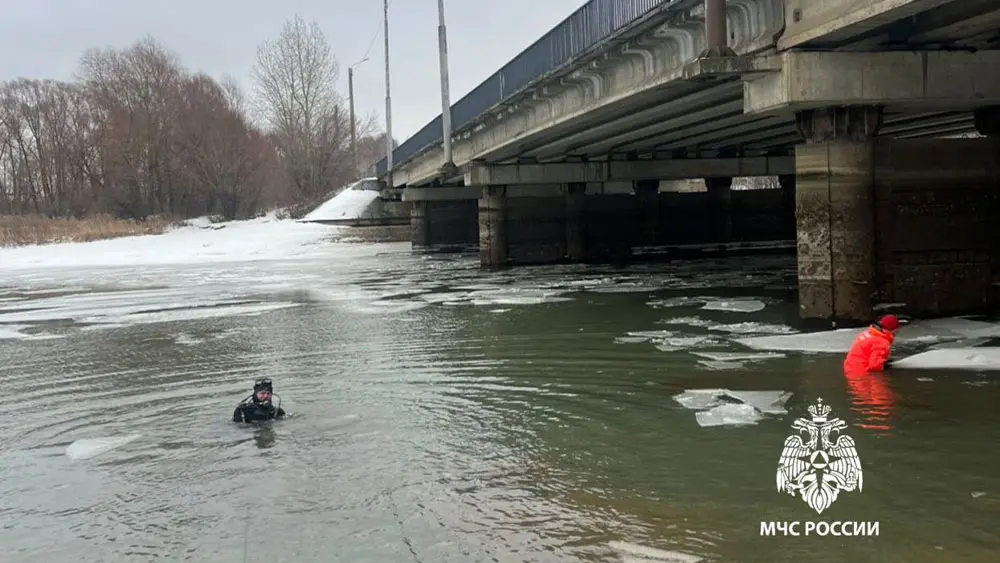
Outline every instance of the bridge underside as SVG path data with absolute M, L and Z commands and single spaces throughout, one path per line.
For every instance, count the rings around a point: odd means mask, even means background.
M 430 147 L 393 169 L 393 182 L 411 202 L 414 247 L 478 245 L 484 266 L 572 261 L 624 260 L 652 247 L 701 248 L 721 245 L 755 247 L 787 243 L 798 252 L 801 317 L 868 322 L 880 303 L 903 303 L 902 313 L 931 316 L 993 310 L 1000 302 L 1000 229 L 995 220 L 1000 193 L 1000 51 L 996 51 L 1000 8 L 981 1 L 868 2 L 849 26 L 787 26 L 776 6 L 820 21 L 825 14 L 774 0 L 747 0 L 730 13 L 731 51 L 707 58 L 701 20 L 688 13 L 641 34 L 504 105 L 453 138 L 454 170 L 442 169 L 441 147 Z M 748 177 L 770 177 L 772 189 L 734 190 Z M 945 44 L 981 50 L 932 50 Z M 702 184 L 693 193 L 684 179 L 698 179 Z M 901 34 L 908 43 L 893 46 Z

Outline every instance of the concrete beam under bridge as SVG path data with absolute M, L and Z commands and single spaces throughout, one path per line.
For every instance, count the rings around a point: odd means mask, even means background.
M 494 164 L 470 163 L 463 179 L 467 186 L 549 184 L 592 183 L 621 181 L 626 182 L 646 180 L 678 180 L 711 177 L 773 176 L 795 174 L 795 158 L 790 157 L 751 157 L 630 161 L 577 162 L 532 164 Z
M 763 113 L 778 110 L 805 110 L 831 106 L 876 105 L 923 110 L 959 111 L 1000 104 L 1000 51 L 956 52 L 948 51 L 894 52 L 787 52 L 780 55 L 780 71 L 760 74 L 746 80 L 744 87 L 744 113 Z M 774 56 L 768 56 L 759 66 L 774 68 Z M 717 72 L 724 74 L 725 64 Z M 734 67 L 747 67 L 744 62 Z
M 408 202 L 431 201 L 477 200 L 483 196 L 485 185 L 468 185 L 464 186 L 432 187 L 409 187 L 403 190 L 403 200 Z M 531 184 L 512 184 L 508 186 L 505 195 L 512 198 L 541 198 L 562 196 L 568 191 L 570 183 Z M 584 194 L 589 195 L 620 194 L 632 193 L 634 182 L 622 181 L 620 182 L 592 182 L 584 183 Z

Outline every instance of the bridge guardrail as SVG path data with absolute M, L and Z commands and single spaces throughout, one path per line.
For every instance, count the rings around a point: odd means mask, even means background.
M 458 131 L 492 107 L 512 97 L 548 74 L 571 62 L 586 51 L 619 32 L 651 11 L 665 4 L 672 5 L 682 0 L 591 0 L 527 48 L 465 96 L 451 106 L 452 126 L 453 133 Z M 404 162 L 428 146 L 442 141 L 442 119 L 441 114 L 392 151 L 394 165 Z M 376 175 L 382 175 L 386 170 L 387 159 L 383 157 L 375 165 Z

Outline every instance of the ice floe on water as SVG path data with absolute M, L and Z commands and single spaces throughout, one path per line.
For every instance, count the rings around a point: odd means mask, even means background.
M 978 321 L 962 318 L 944 318 L 914 321 L 902 327 L 896 339 L 896 345 L 925 344 L 972 339 L 995 338 L 1000 337 L 1000 324 Z M 849 350 L 854 338 L 863 329 L 859 328 L 848 328 L 827 331 L 782 335 L 757 336 L 733 339 L 734 341 L 751 349 L 777 351 L 788 351 L 812 353 L 845 353 Z
M 696 421 L 701 427 L 753 425 L 757 423 L 767 414 L 779 415 L 788 413 L 784 406 L 792 392 L 766 390 L 690 389 L 672 398 L 684 407 L 696 411 Z
M 781 358 L 785 357 L 785 354 L 779 353 L 764 352 L 760 353 L 704 351 L 691 351 L 692 354 L 715 361 L 752 361 L 768 359 Z
M 796 333 L 795 329 L 786 325 L 752 321 L 733 323 L 723 323 L 697 317 L 678 317 L 658 320 L 657 324 L 680 325 L 685 325 L 698 328 L 703 328 L 711 331 L 744 334 L 783 334 Z
M 695 336 L 686 336 L 670 337 L 657 340 L 654 344 L 657 349 L 663 352 L 671 352 L 687 350 L 694 347 L 705 346 L 710 346 L 722 344 L 721 339 L 706 335 L 697 335 Z
M 123 436 L 118 436 L 80 439 L 73 442 L 65 449 L 65 455 L 74 460 L 82 460 L 92 458 L 129 443 L 140 437 L 140 434 L 131 434 Z
M 721 338 L 710 335 L 700 335 L 680 334 L 675 331 L 663 330 L 653 330 L 649 331 L 628 331 L 625 336 L 616 337 L 614 341 L 620 344 L 632 344 L 651 343 L 659 350 L 665 352 L 681 351 L 700 346 L 720 345 L 724 343 Z
M 686 307 L 698 307 L 703 310 L 728 312 L 747 313 L 760 312 L 768 306 L 782 302 L 778 299 L 762 297 L 724 297 L 699 295 L 701 296 L 678 296 L 647 301 L 646 305 L 656 309 L 664 309 Z
M 700 351 L 690 350 L 689 352 L 694 355 L 707 359 L 697 361 L 699 364 L 711 370 L 724 370 L 739 369 L 745 367 L 746 363 L 772 359 L 782 358 L 786 355 L 779 353 L 747 353 L 712 351 Z
M 705 411 L 700 411 L 696 413 L 696 422 L 702 427 L 754 425 L 764 418 L 762 412 L 750 405 L 735 403 L 729 403 L 717 406 Z
M 765 302 L 755 299 L 734 299 L 732 300 L 719 300 L 706 302 L 702 309 L 708 310 L 734 312 L 750 313 L 762 311 L 766 306 Z
M 655 562 L 664 563 L 699 563 L 704 560 L 702 557 L 682 552 L 670 550 L 663 550 L 628 542 L 616 541 L 611 541 L 608 546 L 620 555 L 622 563 L 651 563 Z
M 24 341 L 45 340 L 64 338 L 64 335 L 41 332 L 25 332 L 33 329 L 32 325 L 16 324 L 0 324 L 0 340 L 20 340 Z
M 892 362 L 890 367 L 894 368 L 915 369 L 944 369 L 994 371 L 1000 371 L 1000 347 L 974 347 L 970 348 L 943 348 L 930 350 L 900 359 Z

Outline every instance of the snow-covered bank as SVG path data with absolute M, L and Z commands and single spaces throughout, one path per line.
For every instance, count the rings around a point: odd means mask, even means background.
M 0 248 L 0 266 L 5 270 L 99 266 L 131 266 L 159 264 L 234 262 L 302 257 L 317 253 L 319 244 L 327 237 L 338 232 L 339 227 L 277 219 L 273 214 L 258 219 L 211 224 L 207 219 L 196 219 L 163 234 L 125 237 L 82 243 L 66 243 L 8 248 Z
M 373 204 L 379 197 L 378 189 L 372 189 L 373 185 L 377 186 L 377 179 L 367 178 L 350 185 L 303 217 L 302 221 L 327 221 L 364 218 L 369 215 Z

